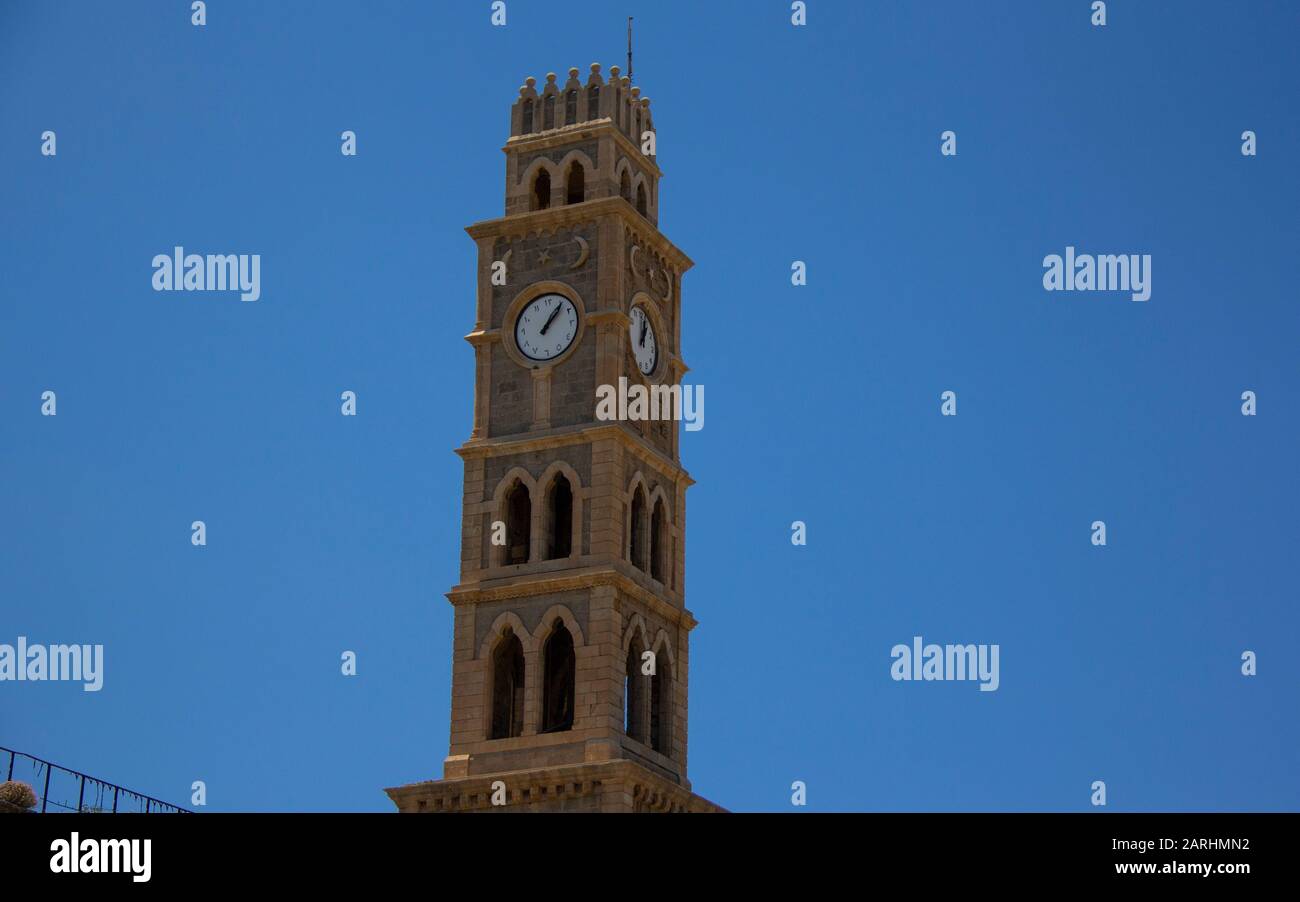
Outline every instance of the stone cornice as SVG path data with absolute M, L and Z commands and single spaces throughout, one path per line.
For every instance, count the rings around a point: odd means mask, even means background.
M 558 206 L 477 222 L 465 228 L 466 232 L 474 239 L 521 236 L 531 233 L 550 232 L 588 222 L 600 216 L 616 215 L 649 246 L 678 268 L 679 274 L 687 271 L 694 265 L 692 260 L 652 224 L 639 214 L 631 204 L 622 197 L 606 197 L 575 204 Z
M 537 150 L 545 150 L 560 146 L 568 146 L 578 141 L 593 140 L 605 135 L 611 135 L 624 152 L 634 156 L 644 168 L 658 178 L 662 178 L 662 172 L 653 159 L 645 156 L 637 145 L 613 124 L 612 120 L 607 117 L 558 127 L 539 133 L 512 136 L 502 148 L 503 153 L 522 153 Z
M 525 807 L 559 799 L 574 799 L 600 794 L 604 784 L 618 784 L 632 793 L 635 810 L 652 811 L 678 810 L 705 813 L 726 813 L 726 809 L 692 791 L 688 783 L 677 784 L 629 759 L 607 761 L 481 774 L 414 783 L 386 789 L 386 793 L 401 811 L 438 813 L 446 811 L 491 810 L 496 781 L 504 782 L 507 788 L 507 807 Z
M 464 584 L 456 586 L 445 595 L 454 606 L 527 597 L 601 586 L 613 586 L 640 601 L 660 616 L 688 631 L 692 630 L 698 623 L 689 610 L 671 604 L 626 575 L 608 566 L 600 566 L 553 574 L 522 574 L 508 582 L 490 586 L 478 584 Z
M 566 427 L 538 432 L 468 441 L 454 451 L 465 460 L 485 458 L 500 455 L 554 449 L 571 445 L 589 443 L 602 438 L 614 438 L 631 449 L 650 456 L 674 481 L 684 480 L 688 487 L 696 482 L 683 467 L 643 439 L 616 423 L 603 423 L 577 429 Z

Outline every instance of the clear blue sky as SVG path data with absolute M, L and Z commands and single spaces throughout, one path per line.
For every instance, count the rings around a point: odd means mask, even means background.
M 691 381 L 707 387 L 706 428 L 682 435 L 683 461 L 699 483 L 688 494 L 687 604 L 700 620 L 691 644 L 690 775 L 698 792 L 734 810 L 788 810 L 791 781 L 806 781 L 810 810 L 1087 810 L 1092 780 L 1107 782 L 1109 810 L 1294 810 L 1300 806 L 1296 569 L 1300 314 L 1294 274 L 1300 215 L 1299 5 L 1285 2 L 1111 2 L 1107 27 L 1089 26 L 1088 2 L 811 2 L 807 27 L 791 27 L 788 2 L 629 2 L 582 7 L 509 0 L 507 27 L 491 27 L 488 3 L 209 2 L 207 27 L 191 27 L 187 2 L 2 4 L 0 17 L 0 641 L 103 643 L 106 687 L 0 682 L 0 742 L 184 805 L 194 779 L 207 781 L 210 810 L 391 810 L 381 788 L 439 775 L 447 746 L 452 609 L 441 595 L 457 581 L 461 461 L 451 452 L 471 430 L 475 252 L 462 227 L 501 214 L 509 107 L 525 76 L 623 63 L 625 15 L 637 17 L 636 75 L 655 112 L 663 180 L 660 227 L 698 263 L 684 281 L 684 351 Z M 151 291 L 151 258 L 179 244 L 197 252 L 262 254 L 262 300 Z M 920 634 L 928 641 L 1000 644 L 1001 687 L 891 681 L 889 649 Z M 1043 291 L 1042 257 L 1065 250 L 1153 255 L 1153 297 Z M 342 390 L 358 392 L 359 416 L 338 415 Z M 358 652 L 358 677 L 339 675 L 342 650 Z M 958 417 L 939 416 L 942 391 L 958 392 Z M 808 286 L 790 285 L 791 260 L 808 262 Z M 358 133 L 358 156 L 339 154 L 342 130 Z M 941 157 L 939 134 L 957 132 L 958 156 Z M 1258 157 L 1239 153 L 1244 129 L 1258 132 Z M 1259 654 L 1258 677 L 1240 675 L 1244 649 Z M 194 519 L 208 523 L 207 548 L 189 544 Z M 1091 546 L 1089 524 L 1107 522 L 1108 547 Z M 39 416 L 44 390 L 57 391 L 58 416 Z M 1240 416 L 1242 391 L 1258 393 L 1258 416 Z M 39 155 L 44 130 L 57 132 L 57 158 Z M 790 544 L 794 519 L 808 522 L 808 546 Z

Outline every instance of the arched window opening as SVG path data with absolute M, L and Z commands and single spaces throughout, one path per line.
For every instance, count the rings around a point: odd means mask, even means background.
M 527 134 L 533 132 L 534 116 L 534 101 L 530 98 L 524 101 L 522 127 L 522 133 Z
M 630 203 L 632 201 L 630 176 L 627 170 L 624 170 L 620 179 L 620 196 Z
M 638 638 L 634 637 L 629 645 L 626 661 L 626 672 L 624 684 L 624 716 L 625 732 L 627 736 L 644 744 L 647 738 L 644 720 L 645 677 L 642 673 L 642 657 L 644 650 Z
M 664 506 L 661 500 L 656 500 L 651 517 L 650 532 L 650 541 L 651 545 L 650 560 L 651 576 L 662 583 L 666 582 L 664 575 L 665 571 L 664 550 L 665 545 L 664 536 L 666 528 Z
M 636 210 L 643 216 L 648 216 L 647 207 L 647 198 L 644 184 L 637 185 L 636 198 Z
M 506 627 L 493 654 L 492 665 L 492 718 L 489 740 L 521 736 L 523 731 L 525 663 L 521 642 L 510 627 Z
M 600 86 L 597 84 L 593 84 L 588 87 L 587 94 L 587 119 L 592 120 L 598 118 L 599 114 L 600 98 Z
M 506 497 L 506 547 L 505 563 L 509 565 L 526 563 L 529 559 L 531 532 L 531 502 L 527 488 L 522 482 L 516 481 Z
M 572 551 L 572 530 L 573 498 L 571 485 L 564 475 L 558 474 L 552 483 L 547 498 L 547 532 L 548 540 L 547 559 L 559 559 L 568 558 Z
M 576 662 L 572 637 L 561 619 L 556 618 L 552 631 L 544 646 L 544 668 L 542 733 L 567 731 L 572 728 L 574 719 Z
M 585 170 L 582 164 L 576 160 L 569 166 L 566 189 L 566 204 L 582 203 L 585 198 Z
M 639 484 L 632 498 L 629 537 L 629 559 L 634 566 L 644 571 L 646 569 L 645 562 L 644 540 L 645 524 L 645 495 Z
M 548 130 L 554 128 L 555 98 L 555 94 L 547 94 L 543 103 L 543 130 Z
M 550 206 L 551 192 L 550 173 L 545 169 L 540 169 L 535 178 L 532 195 L 532 210 L 545 210 Z
M 565 125 L 576 124 L 577 118 L 578 90 L 572 89 L 566 93 L 565 104 Z
M 650 722 L 650 734 L 651 746 L 655 751 L 667 756 L 671 754 L 672 685 L 671 668 L 667 654 L 656 653 L 656 661 L 655 674 L 651 677 Z

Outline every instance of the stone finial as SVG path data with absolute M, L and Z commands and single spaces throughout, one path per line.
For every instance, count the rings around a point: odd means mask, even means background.
M 634 102 L 641 92 L 639 86 L 633 86 L 630 92 Z
M 579 69 L 576 67 L 572 67 L 568 70 L 568 74 L 571 79 L 576 79 L 579 73 Z
M 619 81 L 620 68 L 616 65 L 610 67 L 610 82 L 615 83 Z
M 549 72 L 546 77 L 548 84 L 554 84 L 557 78 L 557 74 L 553 72 Z

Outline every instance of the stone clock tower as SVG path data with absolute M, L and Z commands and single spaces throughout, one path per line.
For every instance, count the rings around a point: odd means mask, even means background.
M 474 348 L 476 373 L 473 431 L 458 452 L 465 464 L 460 580 L 446 595 L 455 609 L 450 744 L 442 778 L 386 790 L 402 812 L 513 811 L 720 811 L 693 791 L 687 777 L 689 635 L 696 622 L 685 606 L 685 494 L 692 481 L 680 463 L 676 421 L 601 420 L 596 415 L 599 386 L 676 386 L 687 369 L 681 357 L 681 280 L 692 261 L 657 230 L 660 171 L 656 163 L 649 101 L 613 66 L 607 79 L 595 63 L 584 83 L 575 67 L 562 84 L 551 73 L 539 90 L 530 76 L 513 106 L 506 147 L 505 215 L 467 228 L 479 252 L 475 324 L 467 339 Z

